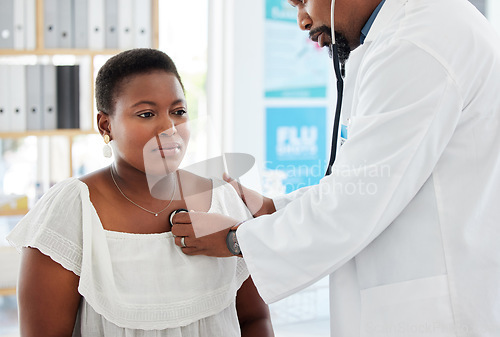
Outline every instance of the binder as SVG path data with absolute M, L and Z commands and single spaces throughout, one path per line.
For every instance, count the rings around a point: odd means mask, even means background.
M 0 64 L 0 132 L 5 132 L 10 131 L 10 127 L 11 123 L 10 121 L 11 117 L 10 94 L 10 76 L 9 65 Z
M 13 35 L 13 43 L 14 49 L 19 50 L 23 50 L 25 47 L 25 8 L 25 4 L 24 0 L 18 1 L 20 0 L 14 1 L 13 23 L 14 32 L 13 30 L 14 37 Z
M 73 108 L 72 113 L 72 128 L 79 129 L 80 127 L 80 103 L 79 105 L 80 99 L 80 67 L 77 65 L 72 66 L 72 79 L 71 77 L 72 83 L 72 102 L 71 104 Z
M 104 49 L 105 45 L 104 24 L 104 0 L 88 0 L 88 29 L 89 48 L 95 50 L 99 50 Z
M 13 30 L 14 26 L 13 14 L 14 14 L 14 0 L 0 0 L 0 49 L 13 49 L 14 45 L 14 34 Z
M 105 35 L 105 48 L 112 49 L 118 49 L 118 0 L 105 0 L 105 24 L 106 28 Z
M 42 66 L 42 129 L 47 130 L 55 130 L 57 127 L 57 107 L 56 84 L 56 68 L 53 64 Z
M 42 130 L 42 65 L 28 65 L 25 72 L 26 78 L 26 106 L 27 110 L 26 119 L 26 130 Z
M 71 66 L 57 66 L 56 69 L 57 93 L 57 104 L 58 108 L 57 121 L 57 129 L 67 129 L 71 128 L 71 109 L 72 111 L 71 102 L 71 91 L 70 87 L 71 83 Z
M 60 129 L 66 129 L 79 128 L 79 66 L 57 66 L 56 69 L 57 93 L 57 127 Z
M 26 131 L 26 96 L 25 65 L 12 65 L 9 67 L 10 73 L 10 86 L 11 90 L 10 95 L 11 99 L 10 112 L 11 116 L 10 123 L 10 131 L 21 132 Z
M 151 47 L 151 1 L 138 0 L 134 0 L 134 35 L 135 47 L 142 47 L 147 48 Z
M 58 48 L 73 48 L 73 32 L 72 25 L 73 27 L 72 16 L 72 5 L 73 1 L 69 0 L 58 0 L 57 15 L 58 34 L 57 43 Z
M 58 0 L 44 0 L 44 40 L 45 48 L 58 48 L 58 36 L 59 32 L 58 21 L 58 17 L 57 10 Z
M 31 50 L 36 48 L 36 0 L 24 0 L 25 14 L 25 48 Z
M 72 15 L 74 26 L 73 24 L 74 40 L 74 47 L 81 49 L 87 49 L 88 47 L 88 10 L 88 0 L 73 0 L 73 10 Z
M 79 70 L 80 74 L 79 79 L 79 97 L 83 98 L 79 100 L 79 109 L 80 113 L 79 124 L 79 128 L 82 130 L 91 130 L 93 125 L 92 102 L 94 102 L 87 98 L 92 98 L 91 81 L 88 75 L 91 71 L 91 66 L 90 62 L 83 62 L 79 64 Z
M 133 18 L 134 20 L 133 9 L 133 0 L 120 0 L 120 6 L 118 9 L 118 31 L 119 29 L 118 38 L 118 45 L 119 49 L 124 50 L 132 49 L 134 46 L 133 31 L 134 27 Z

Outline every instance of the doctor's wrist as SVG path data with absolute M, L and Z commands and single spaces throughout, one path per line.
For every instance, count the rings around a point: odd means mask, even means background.
M 236 232 L 237 228 L 245 221 L 242 221 L 231 227 L 226 237 L 226 244 L 229 251 L 232 255 L 242 257 L 242 253 L 240 248 L 236 234 Z
M 276 212 L 276 208 L 274 202 L 271 198 L 265 197 L 263 197 L 263 203 L 261 208 L 252 216 L 257 217 L 268 214 L 274 214 L 272 213 Z

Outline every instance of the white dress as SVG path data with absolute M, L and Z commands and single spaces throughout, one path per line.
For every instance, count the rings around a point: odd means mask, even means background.
M 80 277 L 78 291 L 83 296 L 75 327 L 73 336 L 144 336 L 181 337 L 204 336 L 208 337 L 241 336 L 235 306 L 236 291 L 249 276 L 243 259 L 235 257 L 227 258 L 213 258 L 202 256 L 186 256 L 175 244 L 171 232 L 156 234 L 132 234 L 104 230 L 90 199 L 87 185 L 76 178 L 70 178 L 52 187 L 37 204 L 21 221 L 7 237 L 10 243 L 20 249 L 27 246 L 36 248 Z M 248 219 L 251 215 L 231 186 L 219 181 L 214 181 L 210 212 L 225 214 L 240 220 Z

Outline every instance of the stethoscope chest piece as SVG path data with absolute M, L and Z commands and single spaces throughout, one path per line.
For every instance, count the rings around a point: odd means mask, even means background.
M 169 223 L 171 226 L 172 227 L 173 225 L 172 220 L 174 215 L 179 213 L 186 212 L 190 212 L 186 209 L 181 208 L 173 211 L 172 211 L 169 217 Z

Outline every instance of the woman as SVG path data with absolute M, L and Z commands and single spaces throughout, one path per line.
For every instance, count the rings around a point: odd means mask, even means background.
M 114 154 L 114 164 L 80 178 L 70 178 L 54 186 L 16 227 L 7 239 L 22 250 L 22 262 L 18 288 L 21 336 L 201 336 L 214 337 L 241 336 L 273 336 L 268 308 L 258 295 L 242 259 L 236 257 L 223 259 L 185 256 L 175 244 L 169 220 L 170 213 L 178 209 L 223 213 L 242 220 L 251 216 L 230 185 L 214 186 L 211 180 L 177 169 L 184 156 L 189 140 L 188 115 L 182 83 L 173 61 L 162 52 L 151 49 L 135 49 L 113 56 L 99 71 L 96 81 L 97 118 L 99 131 L 107 144 L 110 139 Z

